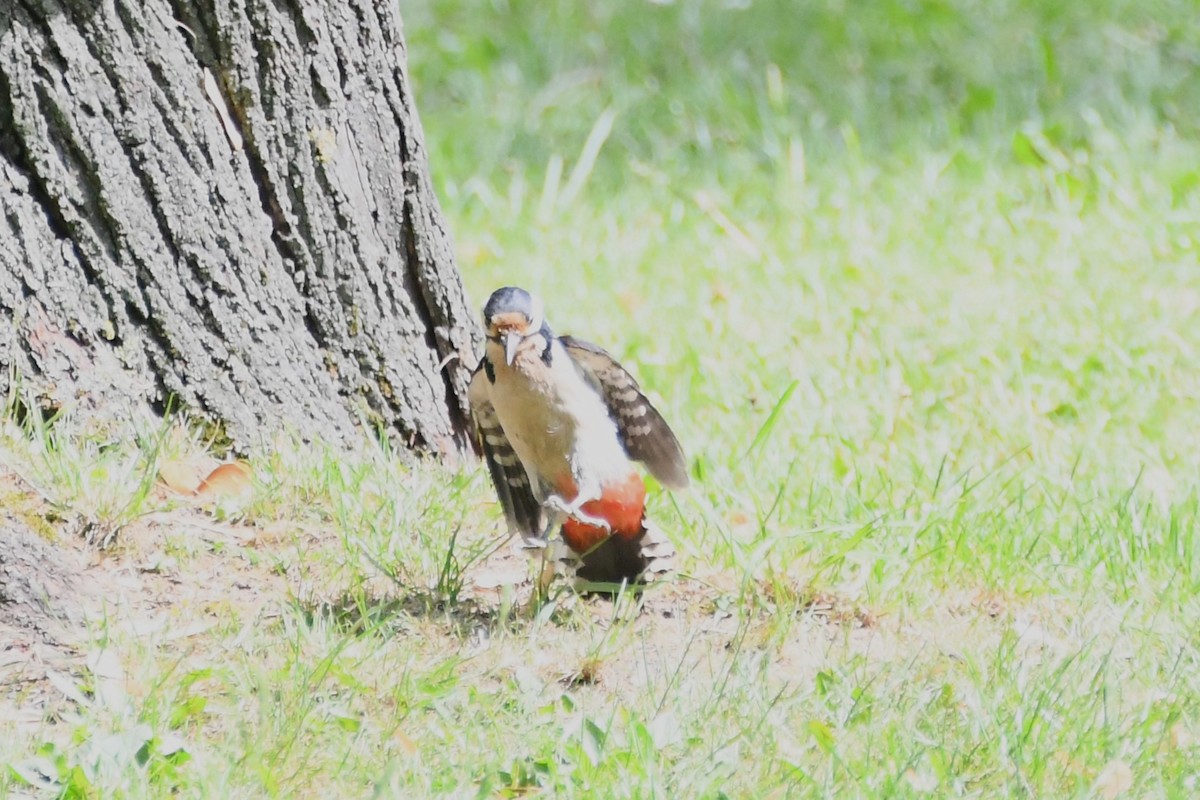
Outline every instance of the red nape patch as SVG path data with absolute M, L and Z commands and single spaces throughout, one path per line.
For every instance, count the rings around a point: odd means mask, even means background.
M 622 483 L 605 485 L 601 498 L 585 503 L 580 509 L 584 513 L 608 521 L 614 535 L 624 538 L 633 538 L 642 532 L 646 492 L 644 484 L 638 473 L 630 473 Z M 603 529 L 569 518 L 563 523 L 562 532 L 564 540 L 571 549 L 578 553 L 587 552 L 604 540 L 608 535 Z M 577 488 L 570 479 L 557 489 L 566 497 L 574 497 Z

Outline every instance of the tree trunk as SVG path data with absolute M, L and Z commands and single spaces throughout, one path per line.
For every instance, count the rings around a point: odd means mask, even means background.
M 410 447 L 448 453 L 464 447 L 468 369 L 478 338 L 429 178 L 424 147 L 406 70 L 404 45 L 395 0 L 1 0 L 0 22 L 0 391 L 14 381 L 59 405 L 160 413 L 174 401 L 223 425 L 234 442 L 246 443 L 282 425 L 304 436 L 345 441 L 364 420 L 389 432 Z

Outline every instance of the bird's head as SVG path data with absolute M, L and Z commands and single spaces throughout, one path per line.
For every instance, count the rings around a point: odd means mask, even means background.
M 483 320 L 489 341 L 498 344 L 503 350 L 506 364 L 511 365 L 522 344 L 539 336 L 548 341 L 551 335 L 545 321 L 542 300 L 519 287 L 503 287 L 493 292 L 483 309 Z M 540 342 L 540 346 L 545 346 L 545 342 Z

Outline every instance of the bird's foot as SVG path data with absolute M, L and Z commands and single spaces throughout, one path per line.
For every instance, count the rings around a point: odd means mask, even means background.
M 563 517 L 570 517 L 583 524 L 601 529 L 606 533 L 611 532 L 611 525 L 607 520 L 587 513 L 581 510 L 582 505 L 591 499 L 581 495 L 582 500 L 578 498 L 574 501 L 569 503 L 557 495 L 552 495 L 545 501 L 545 506 Z
M 521 534 L 520 549 L 527 551 L 540 551 L 545 550 L 549 543 L 548 530 L 539 535 Z

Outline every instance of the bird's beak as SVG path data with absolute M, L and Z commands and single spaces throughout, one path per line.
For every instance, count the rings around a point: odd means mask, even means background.
M 511 366 L 513 362 L 520 343 L 523 337 L 519 332 L 511 331 L 504 335 L 505 358 L 507 365 Z

